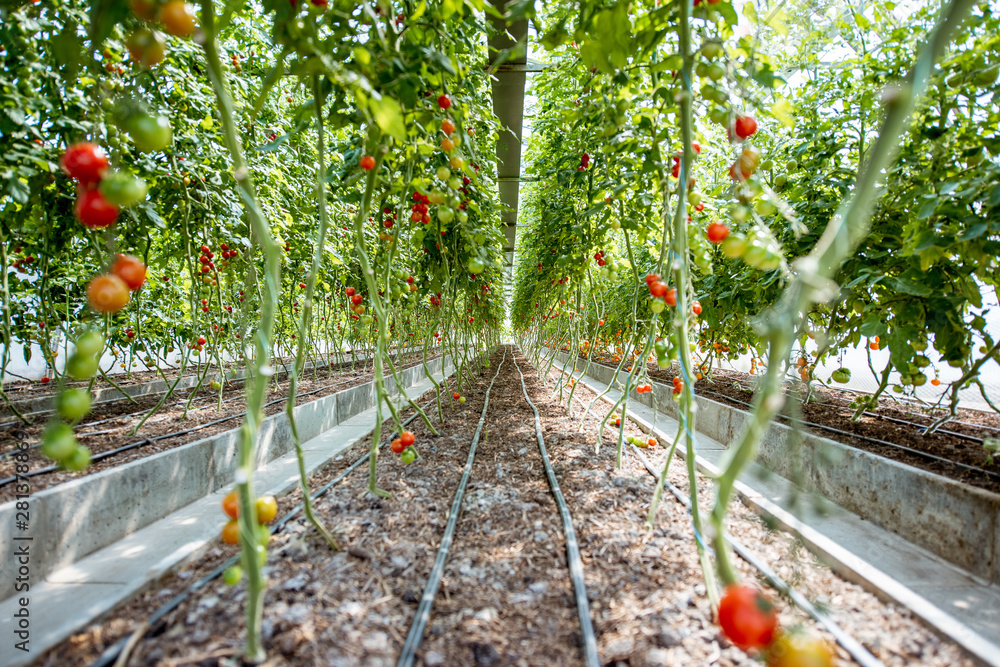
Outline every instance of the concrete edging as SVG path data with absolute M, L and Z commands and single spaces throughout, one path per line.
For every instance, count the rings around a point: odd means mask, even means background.
M 806 432 L 797 447 L 788 444 L 794 430 L 788 425 L 772 422 L 762 437 L 756 461 L 769 470 L 829 499 L 841 507 L 927 550 L 990 583 L 1000 583 L 1000 495 L 959 482 Z M 740 436 L 750 413 L 698 396 L 696 431 L 725 444 Z M 628 397 L 676 419 L 680 415 L 672 396 L 672 387 L 652 381 L 653 392 Z M 592 361 L 587 375 L 608 385 L 614 374 L 614 369 Z M 569 356 L 559 351 L 557 358 L 566 363 Z
M 28 504 L 31 545 L 30 584 L 43 580 L 48 575 L 229 484 L 237 466 L 240 431 L 240 427 L 31 494 Z M 306 442 L 342 422 L 374 406 L 374 380 L 295 407 L 295 413 L 301 441 Z M 287 415 L 283 412 L 264 418 L 259 430 L 256 469 L 294 449 Z M 17 565 L 13 553 L 17 545 L 15 527 L 17 500 L 0 505 L 0 563 L 8 575 L 0 579 L 0 601 L 14 594 L 14 572 Z M 426 377 L 422 364 L 399 371 L 400 381 L 408 389 Z M 439 372 L 446 377 L 454 367 L 452 360 L 439 357 L 426 364 L 432 373 Z M 399 396 L 393 377 L 388 376 L 385 384 L 392 397 Z

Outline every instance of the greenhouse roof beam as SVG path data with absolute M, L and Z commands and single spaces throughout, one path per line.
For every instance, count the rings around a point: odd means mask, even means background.
M 541 65 L 527 62 L 527 20 L 522 18 L 507 22 L 503 19 L 491 18 L 495 32 L 489 39 L 489 69 L 494 70 L 492 90 L 493 106 L 502 128 L 497 143 L 497 162 L 500 199 L 506 210 L 501 214 L 506 239 L 504 249 L 512 265 L 515 249 L 519 188 L 521 169 L 521 148 L 526 72 L 540 71 Z M 502 14 L 508 0 L 491 0 Z

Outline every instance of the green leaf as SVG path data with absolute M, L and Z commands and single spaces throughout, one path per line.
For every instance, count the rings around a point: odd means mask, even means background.
M 400 106 L 396 100 L 390 97 L 382 97 L 378 99 L 372 98 L 368 104 L 380 129 L 400 141 L 406 141 L 406 131 Z
M 882 284 L 887 286 L 896 291 L 914 296 L 923 297 L 929 296 L 932 292 L 931 288 L 923 284 L 907 279 L 896 277 L 887 276 L 882 279 Z
M 787 100 L 783 98 L 779 98 L 772 106 L 771 111 L 775 118 L 777 118 L 781 123 L 790 128 L 794 128 L 796 121 L 793 115 L 794 111 L 793 105 Z
M 863 322 L 859 328 L 860 334 L 866 337 L 882 336 L 887 333 L 887 324 L 883 322 L 878 314 L 870 314 Z

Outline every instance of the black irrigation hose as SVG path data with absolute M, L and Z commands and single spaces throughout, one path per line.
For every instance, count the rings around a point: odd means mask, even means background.
M 241 556 L 237 554 L 226 561 L 197 581 L 156 610 L 144 627 L 143 634 L 156 625 L 169 613 L 175 609 L 194 592 L 202 588 L 223 574 L 225 570 L 239 562 Z M 104 651 L 90 667 L 107 667 L 116 661 L 125 647 L 133 639 L 130 635 L 124 637 Z M 311 500 L 315 501 L 324 496 L 331 488 L 345 479 L 350 473 L 369 460 L 369 454 L 365 453 L 341 473 L 310 496 Z M 273 535 L 281 531 L 284 526 L 304 509 L 304 502 L 299 504 L 270 526 L 270 534 Z M 379 450 L 399 434 L 395 431 L 379 444 Z M 403 427 L 409 425 L 420 413 L 415 413 L 402 422 Z M 433 399 L 421 407 L 426 409 L 434 404 Z
M 787 597 L 827 630 L 842 647 L 863 667 L 886 667 L 878 659 L 827 615 L 815 607 L 808 599 L 786 582 L 763 561 L 741 543 L 726 533 L 725 540 L 742 559 L 759 571 L 769 584 Z M 690 511 L 691 503 L 690 498 L 668 480 L 663 480 L 665 486 L 678 501 Z M 631 445 L 632 450 L 648 472 L 655 480 L 659 481 L 660 475 L 635 445 Z M 583 402 L 574 396 L 583 408 Z M 562 373 L 568 373 L 563 368 Z
M 481 416 L 471 442 L 467 460 L 450 509 L 448 521 L 431 571 L 413 621 L 397 662 L 397 667 L 412 667 L 416 658 L 415 654 L 421 642 L 430 617 L 435 597 L 439 588 L 461 510 L 464 493 L 471 473 L 480 436 L 483 429 L 489 404 L 490 393 L 508 354 L 504 347 L 504 357 L 486 391 Z
M 922 458 L 949 465 L 965 470 L 985 475 L 995 481 L 1000 481 L 1000 474 L 970 465 L 955 461 L 896 443 L 840 430 L 835 428 L 807 421 L 797 420 L 802 425 L 830 432 L 851 438 L 855 438 L 883 446 L 901 450 Z M 711 394 L 751 408 L 751 404 L 711 391 L 703 390 L 699 395 Z M 783 419 L 791 419 L 780 415 Z
M 208 422 L 187 429 L 143 439 L 108 451 L 91 456 L 91 463 L 95 463 L 121 453 L 135 449 L 147 444 L 151 444 L 158 441 L 181 436 L 236 419 L 244 417 L 245 413 L 241 412 L 233 415 Z M 62 470 L 61 466 L 50 466 L 14 476 L 0 479 L 0 489 L 20 479 L 30 478 Z M 353 381 L 353 379 L 332 384 L 298 395 L 298 397 L 308 396 L 330 388 L 346 384 Z M 264 408 L 279 403 L 287 401 L 287 398 L 279 398 L 264 404 Z
M 552 467 L 543 438 L 539 411 L 528 395 L 523 373 L 516 362 L 516 357 L 512 356 L 515 368 L 519 373 L 524 397 L 534 414 L 535 433 L 549 485 L 559 510 L 567 547 L 567 559 L 574 590 L 576 605 L 580 623 L 584 661 L 587 667 L 600 667 L 596 638 L 593 627 L 585 584 L 583 565 L 578 544 L 569 510 Z
M 883 663 L 879 660 L 826 614 L 818 609 L 803 595 L 786 582 L 764 562 L 739 541 L 726 534 L 724 539 L 742 559 L 759 571 L 770 585 L 788 598 L 827 630 L 842 647 L 863 667 L 884 667 Z M 689 510 L 691 506 L 690 498 L 668 480 L 663 480 L 664 484 L 676 499 Z M 660 476 L 635 445 L 631 445 L 635 454 L 649 473 L 659 482 Z

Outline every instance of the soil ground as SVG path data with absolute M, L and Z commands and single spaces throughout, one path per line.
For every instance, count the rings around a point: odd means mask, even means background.
M 524 374 L 529 395 L 540 411 L 545 441 L 577 531 L 602 665 L 756 665 L 754 659 L 726 642 L 712 618 L 697 557 L 690 517 L 681 505 L 666 496 L 651 529 L 645 523 L 654 482 L 634 454 L 626 457 L 622 469 L 615 469 L 615 445 L 610 430 L 595 452 L 597 418 L 589 416 L 581 433 L 578 402 L 572 418 L 554 390 L 553 378 L 541 379 L 523 356 L 495 352 L 488 367 L 462 389 L 466 404 L 451 403 L 436 436 L 416 420 L 411 426 L 421 458 L 407 467 L 386 449 L 377 462 L 379 483 L 395 495 L 386 501 L 367 494 L 367 467 L 356 471 L 317 503 L 318 514 L 341 537 L 343 550 L 333 554 L 299 518 L 272 540 L 263 626 L 269 665 L 394 665 L 427 580 L 490 381 L 499 368 L 448 565 L 417 661 L 424 665 L 581 665 L 580 634 L 565 557 L 565 541 L 543 471 L 531 411 L 523 397 L 514 359 Z M 837 621 L 888 665 L 972 665 L 957 648 L 937 638 L 909 615 L 834 575 L 785 534 L 772 532 L 744 506 L 733 504 L 729 530 L 810 598 L 830 609 Z M 137 643 L 128 665 L 229 665 L 241 649 L 245 588 L 215 581 L 194 594 Z M 234 552 L 234 547 L 218 547 L 196 563 L 161 582 L 101 622 L 74 636 L 38 662 L 46 666 L 87 665 L 107 646 L 131 632 L 160 605 Z M 317 488 L 362 453 L 370 442 L 331 462 L 311 480 Z M 778 599 L 783 626 L 802 624 L 825 637 L 802 613 Z M 686 471 L 677 458 L 667 477 L 687 489 Z M 697 478 L 702 502 L 711 498 L 711 481 Z M 279 500 L 282 513 L 297 503 L 297 492 Z M 659 467 L 666 453 L 658 447 L 645 453 Z M 756 578 L 748 566 L 738 563 L 744 578 Z M 587 403 L 593 395 L 581 386 L 577 395 Z M 839 664 L 852 664 L 838 648 Z M 641 434 L 630 424 L 626 433 Z

